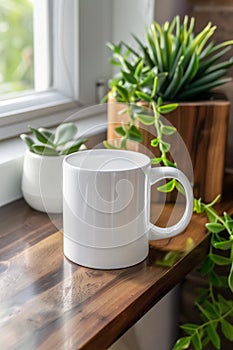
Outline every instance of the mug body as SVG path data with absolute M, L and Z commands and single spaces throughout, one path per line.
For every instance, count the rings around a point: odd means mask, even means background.
M 81 265 L 96 268 L 109 269 L 127 267 L 138 263 L 145 259 L 148 254 L 148 242 L 150 199 L 150 186 L 148 174 L 150 170 L 150 159 L 146 156 L 136 152 L 117 150 L 92 150 L 70 155 L 65 158 L 63 164 L 63 219 L 64 241 L 64 254 L 71 260 Z
M 35 209 L 43 212 L 54 213 L 62 213 L 62 162 L 65 156 L 44 156 L 33 153 L 28 150 L 25 155 L 24 160 L 22 182 L 22 192 L 24 197 L 26 201 L 31 207 Z

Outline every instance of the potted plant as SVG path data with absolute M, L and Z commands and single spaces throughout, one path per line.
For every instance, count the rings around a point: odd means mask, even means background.
M 34 138 L 31 137 L 25 134 L 20 135 L 21 139 L 25 142 L 28 148 L 24 157 L 23 173 L 22 178 L 22 193 L 27 203 L 36 210 L 43 211 L 50 213 L 62 213 L 62 163 L 65 155 L 78 151 L 81 149 L 85 148 L 85 142 L 88 140 L 83 138 L 76 139 L 77 129 L 76 125 L 72 123 L 65 123 L 58 126 L 55 131 L 44 128 L 38 128 L 30 127 Z
M 225 77 L 233 62 L 233 57 L 222 62 L 219 62 L 231 48 L 233 39 L 216 45 L 211 38 L 216 28 L 209 23 L 201 32 L 195 34 L 194 29 L 195 19 L 185 16 L 183 23 L 177 15 L 171 23 L 167 22 L 162 26 L 155 21 L 146 31 L 146 42 L 142 43 L 137 37 L 133 35 L 137 47 L 133 48 L 123 41 L 119 45 L 107 44 L 113 53 L 111 63 L 119 67 L 119 72 L 110 82 L 111 91 L 109 95 L 108 120 L 108 141 L 117 137 L 133 139 L 137 128 L 137 141 L 143 141 L 146 148 L 150 148 L 153 137 L 153 131 L 156 124 L 153 119 L 140 117 L 140 114 L 145 116 L 145 111 L 137 109 L 134 105 L 141 101 L 150 107 L 154 106 L 154 113 L 166 114 L 166 117 L 178 131 L 183 139 L 190 154 L 194 170 L 194 193 L 196 197 L 201 197 L 207 202 L 212 200 L 222 191 L 225 151 L 230 103 L 222 96 L 213 93 L 212 89 L 227 82 L 232 79 Z M 120 104 L 128 103 L 127 114 L 117 113 L 124 108 Z M 180 104 L 171 108 L 163 105 L 163 101 Z M 153 141 L 152 147 L 158 142 Z M 145 129 L 145 124 L 150 126 Z M 160 145 L 161 149 L 167 148 Z

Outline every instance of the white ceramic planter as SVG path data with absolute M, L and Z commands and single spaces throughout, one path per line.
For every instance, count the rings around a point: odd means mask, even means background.
M 31 207 L 35 209 L 43 212 L 54 213 L 62 213 L 62 163 L 65 156 L 43 156 L 33 153 L 28 150 L 25 154 L 24 161 L 22 181 L 22 192 L 24 197 L 26 201 Z

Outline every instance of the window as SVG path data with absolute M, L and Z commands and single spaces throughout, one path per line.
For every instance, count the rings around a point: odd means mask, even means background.
M 49 127 L 63 121 L 65 117 L 74 113 L 83 106 L 94 104 L 96 95 L 95 84 L 100 79 L 108 80 L 112 75 L 112 67 L 109 63 L 109 53 L 105 43 L 112 40 L 112 1 L 106 0 L 30 0 L 33 7 L 33 21 L 34 85 L 31 90 L 18 91 L 12 98 L 0 100 L 0 140 L 15 136 L 20 133 L 28 131 L 28 124 Z M 80 113 L 77 118 L 84 118 Z M 9 2 L 14 0 L 1 0 Z
M 0 139 L 7 138 L 27 130 L 27 126 L 32 119 L 42 116 L 50 115 L 67 108 L 77 106 L 77 92 L 75 88 L 77 84 L 77 71 L 76 67 L 78 46 L 76 43 L 78 35 L 77 25 L 78 19 L 78 0 L 1 0 L 0 5 L 0 103 Z M 47 122 L 47 126 L 56 122 L 51 117 L 51 122 Z M 66 37 L 70 39 L 65 41 Z
M 34 75 L 33 52 L 33 3 L 29 0 L 23 0 L 19 1 L 15 0 L 3 0 L 0 4 L 0 58 L 1 56 L 0 65 L 0 99 L 5 98 L 6 94 L 13 92 L 32 89 L 34 85 Z

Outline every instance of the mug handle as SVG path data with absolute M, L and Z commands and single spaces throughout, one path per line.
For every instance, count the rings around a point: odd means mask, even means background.
M 179 181 L 184 188 L 185 192 L 186 200 L 186 207 L 183 215 L 181 219 L 175 224 L 171 226 L 163 228 L 157 226 L 150 223 L 149 240 L 155 240 L 172 237 L 182 232 L 186 228 L 189 223 L 192 216 L 193 208 L 193 193 L 192 188 L 188 179 L 179 169 L 171 167 L 161 167 L 157 168 L 151 168 L 149 178 L 150 176 L 150 180 L 151 186 L 157 182 L 166 178 L 173 178 Z

